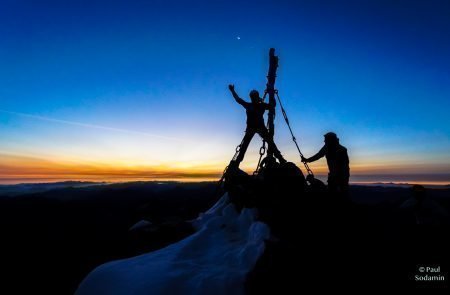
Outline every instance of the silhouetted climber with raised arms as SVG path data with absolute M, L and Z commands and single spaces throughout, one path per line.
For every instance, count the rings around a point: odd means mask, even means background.
M 247 125 L 244 137 L 240 147 L 239 153 L 235 161 L 236 166 L 239 166 L 245 155 L 247 148 L 256 132 L 267 142 L 269 151 L 270 149 L 281 164 L 286 162 L 276 146 L 264 123 L 264 112 L 275 106 L 263 102 L 257 90 L 252 90 L 250 93 L 251 102 L 247 102 L 240 98 L 236 92 L 235 93 L 234 85 L 229 85 L 229 88 L 236 102 L 242 105 L 246 109 L 247 119 Z
M 336 134 L 332 132 L 329 132 L 324 135 L 324 140 L 325 144 L 317 154 L 309 158 L 302 158 L 302 161 L 307 163 L 315 161 L 325 156 L 326 157 L 329 170 L 328 179 L 328 187 L 329 191 L 334 192 L 339 191 L 344 193 L 348 193 L 349 179 L 350 173 L 349 164 L 349 160 L 346 148 L 339 143 L 339 139 Z

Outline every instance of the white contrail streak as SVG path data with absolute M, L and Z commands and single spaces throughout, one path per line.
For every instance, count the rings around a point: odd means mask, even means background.
M 104 126 L 79 122 L 51 118 L 43 116 L 36 115 L 18 112 L 4 110 L 0 109 L 0 112 L 30 118 L 44 121 L 70 125 L 96 129 L 125 133 L 138 135 L 162 139 L 167 140 L 182 142 L 187 142 L 176 138 L 138 131 L 131 130 Z

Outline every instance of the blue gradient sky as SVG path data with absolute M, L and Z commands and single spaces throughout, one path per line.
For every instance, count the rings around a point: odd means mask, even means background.
M 264 90 L 268 47 L 275 47 L 280 57 L 277 87 L 305 155 L 310 156 L 320 148 L 326 131 L 334 130 L 350 152 L 352 170 L 357 174 L 450 174 L 450 1 L 183 1 L 2 1 L 0 11 L 0 177 L 26 178 L 27 174 L 45 176 L 45 167 L 67 165 L 56 174 L 79 170 L 80 164 L 87 169 L 105 171 L 112 167 L 133 171 L 219 171 L 227 164 L 242 136 L 245 126 L 245 114 L 228 93 L 227 85 L 233 82 L 243 98 L 253 88 Z M 299 159 L 279 112 L 276 121 L 276 139 L 283 153 L 293 162 Z M 260 139 L 255 139 L 243 167 L 254 168 Z M 325 172 L 325 161 L 312 164 L 320 172 Z

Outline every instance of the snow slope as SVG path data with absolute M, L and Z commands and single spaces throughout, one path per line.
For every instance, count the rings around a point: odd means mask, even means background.
M 77 295 L 98 294 L 132 294 L 136 295 L 145 294 L 243 294 L 246 274 L 252 269 L 264 250 L 264 240 L 269 238 L 270 232 L 266 224 L 256 221 L 256 209 L 243 209 L 239 215 L 226 194 L 210 209 L 193 222 L 194 227 L 198 229 L 196 233 L 180 241 L 162 249 L 142 255 L 127 259 L 114 261 L 101 265 L 92 271 L 82 282 L 76 292 Z

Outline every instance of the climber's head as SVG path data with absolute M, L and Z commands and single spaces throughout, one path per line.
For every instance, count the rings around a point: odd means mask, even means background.
M 339 139 L 335 133 L 333 132 L 329 132 L 324 135 L 324 141 L 326 145 L 335 145 L 339 143 Z
M 261 99 L 258 91 L 256 90 L 252 90 L 249 95 L 251 99 L 252 103 L 257 103 L 261 101 Z

